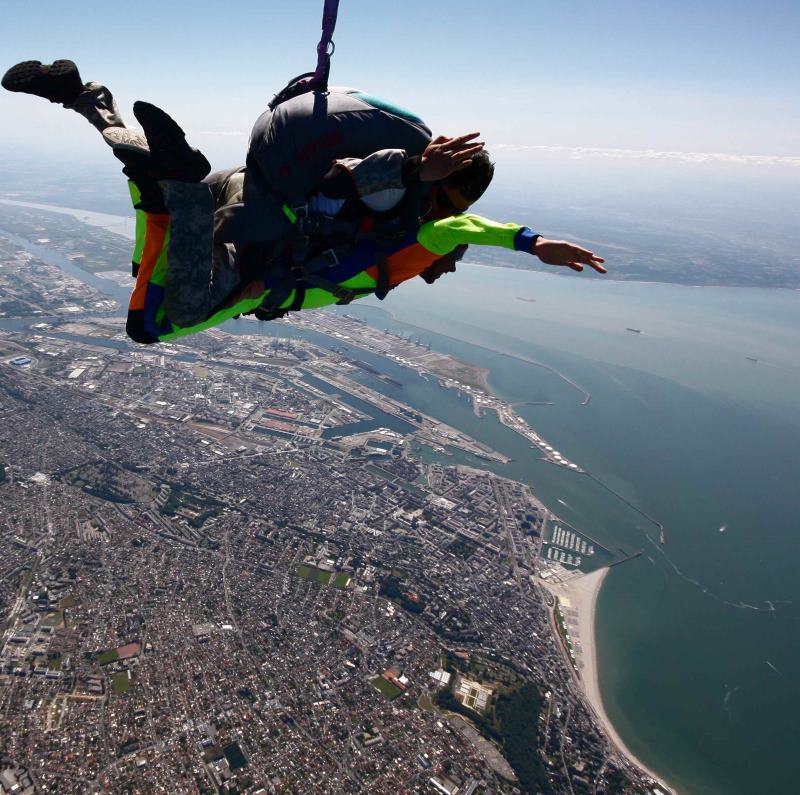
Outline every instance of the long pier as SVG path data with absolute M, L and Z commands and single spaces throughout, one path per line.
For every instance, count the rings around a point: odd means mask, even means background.
M 622 564 L 639 557 L 644 553 L 640 550 L 630 554 L 623 558 L 608 565 L 609 569 Z
M 616 491 L 599 478 L 589 472 L 584 470 L 581 474 L 585 475 L 593 480 L 609 492 L 620 500 L 627 506 L 653 524 L 659 531 L 659 540 L 662 545 L 666 543 L 665 530 L 664 526 L 657 520 L 638 507 L 625 497 Z

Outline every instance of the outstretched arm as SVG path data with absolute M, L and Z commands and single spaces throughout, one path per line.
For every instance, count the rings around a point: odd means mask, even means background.
M 513 223 L 501 224 L 470 213 L 465 213 L 425 223 L 418 232 L 418 242 L 429 250 L 442 256 L 454 250 L 458 245 L 469 244 L 503 247 L 533 254 L 546 264 L 557 266 L 565 266 L 581 272 L 586 264 L 599 273 L 606 273 L 602 258 L 590 251 L 569 242 L 546 239 L 528 228 Z

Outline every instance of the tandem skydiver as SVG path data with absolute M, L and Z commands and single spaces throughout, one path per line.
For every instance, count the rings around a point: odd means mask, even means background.
M 371 293 L 383 298 L 390 289 L 418 274 L 429 283 L 454 268 L 469 244 L 498 246 L 532 253 L 545 263 L 580 270 L 586 265 L 604 274 L 603 259 L 572 243 L 548 240 L 518 224 L 500 224 L 466 212 L 492 181 L 493 166 L 476 134 L 431 140 L 428 128 L 413 114 L 350 88 L 295 96 L 261 115 L 251 137 L 246 167 L 211 174 L 207 159 L 187 143 L 182 129 L 165 113 L 149 103 L 135 102 L 134 113 L 146 135 L 127 128 L 108 89 L 99 83 L 83 83 L 74 62 L 62 60 L 47 66 L 33 60 L 14 65 L 1 80 L 4 89 L 39 96 L 82 114 L 101 134 L 123 164 L 137 216 L 134 262 L 136 281 L 129 307 L 127 333 L 142 344 L 168 340 L 218 325 L 228 318 L 251 313 L 266 321 L 296 310 L 349 301 Z

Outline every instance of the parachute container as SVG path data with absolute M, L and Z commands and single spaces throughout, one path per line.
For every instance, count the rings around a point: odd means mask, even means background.
M 431 132 L 421 119 L 408 111 L 357 90 L 348 88 L 332 88 L 325 92 L 309 92 L 290 99 L 263 113 L 255 123 L 250 140 L 247 161 L 248 171 L 270 190 L 292 206 L 305 203 L 335 159 L 347 157 L 363 158 L 381 149 L 390 148 L 404 149 L 411 156 L 420 155 L 431 140 Z

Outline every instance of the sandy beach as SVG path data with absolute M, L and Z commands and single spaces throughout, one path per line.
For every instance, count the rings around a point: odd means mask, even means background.
M 622 755 L 656 781 L 664 792 L 675 793 L 673 789 L 634 755 L 620 737 L 605 711 L 600 690 L 595 637 L 595 612 L 598 595 L 609 568 L 605 567 L 584 575 L 570 578 L 562 582 L 550 581 L 542 584 L 559 599 L 572 641 L 579 673 L 578 679 L 589 703 L 609 739 Z

